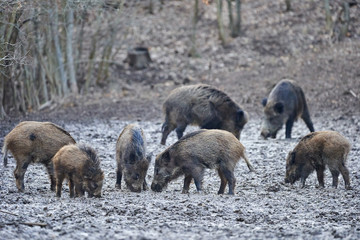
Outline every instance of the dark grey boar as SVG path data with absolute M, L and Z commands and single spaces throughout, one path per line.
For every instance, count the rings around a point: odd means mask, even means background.
M 327 165 L 333 177 L 333 187 L 337 188 L 339 172 L 341 173 L 345 182 L 345 188 L 350 189 L 349 171 L 345 165 L 346 159 L 350 149 L 350 145 L 349 141 L 336 131 L 321 131 L 317 132 L 311 133 L 302 138 L 293 151 L 289 152 L 286 162 L 286 175 L 285 182 L 292 184 L 299 179 L 301 179 L 302 187 L 304 187 L 306 179 L 315 169 L 320 187 L 324 187 L 324 170 Z
M 121 189 L 121 182 L 123 174 L 125 182 L 129 190 L 135 192 L 140 192 L 142 187 L 144 191 L 148 189 L 146 181 L 146 176 L 149 165 L 151 160 L 150 156 L 146 157 L 146 148 L 145 137 L 142 129 L 135 125 L 131 124 L 127 125 L 121 133 L 117 141 L 116 146 L 117 175 L 116 187 Z
M 10 150 L 16 161 L 16 168 L 14 171 L 16 181 L 16 185 L 19 191 L 24 191 L 24 175 L 30 163 L 41 163 L 46 166 L 51 182 L 51 190 L 55 191 L 55 181 L 53 171 L 53 164 L 51 160 L 58 150 L 65 145 L 75 143 L 75 140 L 71 137 L 69 133 L 60 127 L 50 122 L 46 122 L 24 121 L 19 124 L 5 137 L 3 149 L 4 162 L 4 166 L 7 166 L 7 155 Z
M 161 144 L 165 145 L 169 133 L 175 129 L 179 140 L 182 136 L 188 124 L 197 125 L 204 129 L 220 129 L 228 131 L 232 133 L 239 139 L 242 130 L 244 126 L 248 121 L 248 114 L 225 93 L 212 86 L 201 84 L 198 85 L 184 86 L 173 90 L 166 99 L 163 105 L 163 111 L 165 115 L 165 121 L 162 127 L 162 135 Z
M 70 197 L 79 196 L 83 196 L 86 191 L 89 197 L 101 197 L 101 193 L 104 176 L 103 172 L 100 167 L 100 162 L 94 149 L 88 146 L 71 144 L 63 147 L 59 150 L 53 158 L 55 176 L 56 178 L 56 196 L 61 198 L 62 184 L 65 178 L 68 179 L 69 187 Z
M 269 137 L 276 138 L 276 134 L 282 127 L 285 122 L 286 125 L 286 138 L 291 138 L 291 132 L 294 122 L 300 117 L 302 118 L 311 132 L 314 132 L 314 128 L 310 116 L 306 101 L 305 96 L 302 90 L 294 81 L 290 80 L 283 80 L 276 84 L 270 93 L 268 98 L 263 100 L 265 119 L 262 124 L 261 134 L 265 139 Z
M 198 192 L 202 190 L 202 181 L 205 168 L 216 169 L 221 179 L 221 185 L 218 194 L 223 194 L 227 183 L 229 187 L 229 194 L 234 194 L 234 189 L 236 180 L 234 174 L 234 169 L 240 158 L 244 159 L 249 169 L 254 171 L 244 152 L 245 148 L 233 134 L 227 131 L 221 130 L 200 130 L 186 135 L 174 144 L 158 155 L 156 159 L 154 171 L 154 178 L 151 187 L 152 191 L 160 192 L 171 181 L 185 174 L 183 189 L 183 193 L 187 193 L 193 178 Z

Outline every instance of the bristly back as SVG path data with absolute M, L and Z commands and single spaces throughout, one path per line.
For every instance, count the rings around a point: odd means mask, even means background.
M 66 130 L 55 124 L 50 122 L 45 122 L 45 124 L 49 124 L 53 126 L 58 129 L 58 130 L 62 132 L 68 136 L 72 139 L 75 144 L 76 142 L 70 134 L 70 132 L 69 134 Z
M 93 164 L 93 166 L 97 166 L 96 167 L 100 165 L 100 161 L 98 157 L 97 156 L 96 151 L 92 148 L 91 147 L 84 144 L 79 144 L 78 146 L 80 150 L 87 154 L 87 155 Z
M 309 140 L 313 138 L 314 136 L 318 134 L 317 132 L 313 132 L 311 133 L 310 133 L 303 137 L 300 141 L 300 142 L 304 142 Z
M 198 130 L 185 135 L 185 136 L 182 137 L 175 143 L 170 147 L 168 148 L 172 148 L 175 147 L 188 139 L 194 136 L 204 132 L 208 130 L 200 129 L 202 130 Z
M 198 89 L 202 89 L 205 91 L 209 93 L 207 97 L 209 98 L 211 97 L 217 99 L 217 101 L 226 103 L 229 107 L 234 108 L 239 108 L 238 106 L 227 94 L 220 90 L 212 86 L 208 85 L 199 85 Z
M 135 152 L 138 158 L 141 159 L 145 157 L 144 154 L 143 149 L 145 148 L 144 144 L 145 146 L 144 140 L 141 133 L 141 129 L 134 128 L 133 130 L 132 128 L 132 136 L 135 149 Z

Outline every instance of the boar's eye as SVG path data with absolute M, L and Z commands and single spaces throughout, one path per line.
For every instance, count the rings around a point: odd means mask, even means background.
M 138 175 L 140 174 L 136 174 L 133 178 L 134 180 L 138 180 L 140 176 Z

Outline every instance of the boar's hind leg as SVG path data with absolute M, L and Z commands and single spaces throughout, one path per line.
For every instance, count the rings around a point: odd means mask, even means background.
M 24 176 L 28 166 L 31 163 L 29 162 L 27 157 L 23 157 L 19 158 L 16 156 L 13 157 L 17 160 L 17 164 L 16 167 L 14 171 L 14 175 L 16 180 L 16 185 L 18 189 L 19 192 L 23 192 L 24 190 Z
M 51 191 L 55 191 L 56 181 L 54 175 L 54 170 L 52 161 L 50 161 L 46 166 L 48 174 L 49 174 L 50 179 L 51 183 L 51 188 L 50 186 Z
M 71 198 L 75 197 L 74 196 L 74 182 L 72 178 L 72 176 L 69 176 L 68 182 L 69 186 L 70 199 Z
M 219 169 L 218 168 L 218 173 L 220 177 L 221 181 L 220 190 L 219 188 L 218 194 L 223 194 L 227 183 L 227 180 L 223 172 Z
M 319 187 L 325 188 L 324 187 L 324 175 L 325 167 L 321 166 L 320 166 L 316 169 L 318 181 L 319 183 Z
M 286 138 L 291 138 L 291 133 L 294 122 L 294 118 L 292 117 L 291 117 L 287 120 L 286 125 Z
M 189 190 L 190 184 L 192 180 L 192 176 L 190 175 L 185 175 L 183 188 L 182 193 L 185 194 L 189 192 Z
M 227 180 L 228 184 L 229 190 L 228 194 L 230 195 L 234 195 L 234 191 L 236 180 L 232 170 L 229 169 L 224 167 L 221 167 L 220 170 L 224 175 Z
M 309 112 L 307 106 L 304 110 L 301 118 L 302 118 L 310 131 L 310 132 L 314 132 L 315 131 L 313 125 L 312 121 L 311 120 Z
M 349 172 L 347 168 L 344 164 L 345 163 L 341 163 L 340 167 L 339 165 L 339 170 L 343 177 L 345 183 L 345 187 L 348 191 L 349 190 L 351 189 L 350 185 Z
M 338 181 L 339 171 L 337 170 L 330 169 L 332 175 L 333 181 L 332 186 L 335 188 L 337 188 L 338 184 Z

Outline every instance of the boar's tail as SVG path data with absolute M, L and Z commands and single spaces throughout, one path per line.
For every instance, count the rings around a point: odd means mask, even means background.
M 248 167 L 251 172 L 256 172 L 254 168 L 252 166 L 250 162 L 244 153 L 243 158 L 245 161 Z
M 8 150 L 6 142 L 4 142 L 4 145 L 2 150 L 3 156 L 3 163 L 6 168 L 8 161 L 7 157 L 8 151 Z

